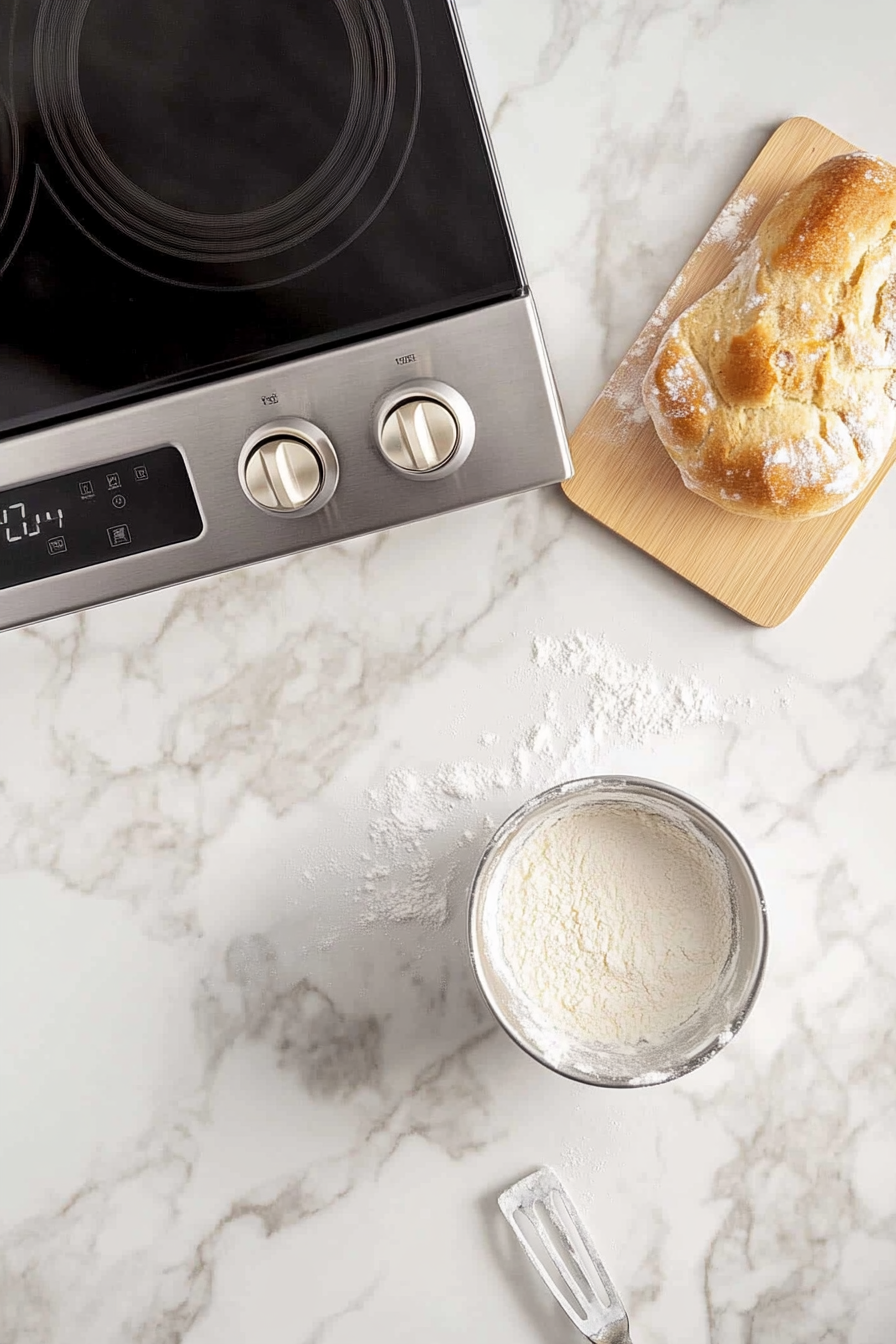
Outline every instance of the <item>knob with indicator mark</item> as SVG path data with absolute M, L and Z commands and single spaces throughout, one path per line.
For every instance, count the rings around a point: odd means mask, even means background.
M 276 511 L 295 512 L 308 506 L 320 490 L 323 475 L 320 462 L 312 448 L 297 438 L 277 436 L 260 444 L 247 459 L 245 470 L 246 485 L 254 500 L 265 507 Z
M 323 507 L 333 495 L 338 479 L 338 462 L 332 444 L 323 431 L 308 422 L 290 419 L 262 427 L 246 440 L 241 457 L 241 483 L 250 500 L 266 512 L 287 515 L 307 515 Z
M 448 475 L 458 469 L 469 455 L 475 436 L 475 423 L 471 409 L 462 396 L 446 384 L 433 380 L 403 385 L 393 390 L 380 403 L 375 413 L 374 431 L 377 444 L 387 462 L 398 472 L 406 477 L 427 480 Z
M 452 412 L 441 403 L 427 398 L 415 398 L 399 405 L 386 415 L 381 432 L 380 441 L 383 453 L 392 464 L 408 471 L 429 472 L 438 468 L 448 461 L 455 450 L 459 436 L 458 424 Z

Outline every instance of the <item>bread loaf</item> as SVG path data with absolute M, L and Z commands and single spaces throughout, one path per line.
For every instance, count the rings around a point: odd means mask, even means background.
M 879 470 L 896 436 L 896 168 L 862 153 L 831 159 L 777 201 L 729 277 L 684 313 L 666 333 L 643 383 L 644 400 L 659 436 L 690 489 L 728 510 L 765 517 L 806 518 L 835 511 L 854 498 Z

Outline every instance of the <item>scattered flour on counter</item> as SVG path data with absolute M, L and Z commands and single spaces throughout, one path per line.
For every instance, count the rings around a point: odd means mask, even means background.
M 563 1146 L 560 1152 L 560 1165 L 566 1171 L 577 1176 L 581 1173 L 592 1175 L 600 1172 L 607 1166 L 607 1159 L 596 1147 L 593 1142 L 583 1142 L 575 1143 L 568 1140 Z
M 528 1013 L 548 1027 L 584 1042 L 630 1046 L 659 1043 L 703 1005 L 717 986 L 730 951 L 732 935 L 730 884 L 723 858 L 700 834 L 636 804 L 607 803 L 574 809 L 556 821 L 537 828 L 508 860 L 495 920 L 510 978 Z
M 453 762 L 427 775 L 408 770 L 394 771 L 368 795 L 369 818 L 360 894 L 366 920 L 412 921 L 438 927 L 448 919 L 451 885 L 474 839 L 485 842 L 496 826 L 493 817 L 482 815 L 481 802 L 497 803 L 506 812 L 524 798 L 564 780 L 599 772 L 601 758 L 609 746 L 641 745 L 656 737 L 670 737 L 692 725 L 723 721 L 728 713 L 713 692 L 695 677 L 663 676 L 653 664 L 632 662 L 604 639 L 577 631 L 565 638 L 535 637 L 526 674 L 543 704 L 541 717 L 504 746 L 496 734 L 485 732 L 479 740 L 489 753 L 484 760 Z M 450 828 L 457 837 L 453 845 L 445 833 Z
M 535 666 L 564 679 L 578 681 L 587 688 L 587 708 L 578 729 L 570 725 L 567 755 L 575 744 L 586 742 L 645 743 L 653 736 L 672 736 L 689 725 L 725 719 L 725 710 L 712 690 L 696 678 L 663 677 L 651 663 L 633 663 L 604 639 L 577 632 L 563 639 L 536 637 L 532 645 Z

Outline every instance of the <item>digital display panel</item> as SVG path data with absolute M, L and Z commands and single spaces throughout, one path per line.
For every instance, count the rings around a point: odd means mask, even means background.
M 136 455 L 0 491 L 0 590 L 193 539 L 202 532 L 202 520 L 182 454 L 174 446 L 166 446 Z

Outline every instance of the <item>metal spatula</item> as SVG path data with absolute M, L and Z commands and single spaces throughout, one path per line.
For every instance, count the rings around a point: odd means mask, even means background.
M 627 1314 L 571 1200 L 555 1173 L 543 1167 L 499 1196 L 499 1207 L 543 1280 L 578 1329 L 595 1344 L 631 1344 Z

